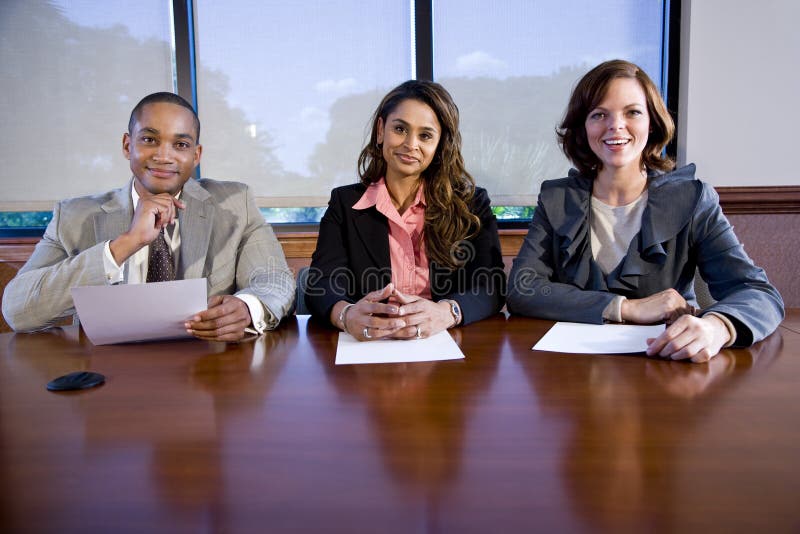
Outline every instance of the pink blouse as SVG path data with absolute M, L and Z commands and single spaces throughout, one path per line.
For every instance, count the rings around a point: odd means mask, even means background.
M 425 250 L 424 229 L 425 202 L 423 193 L 424 183 L 420 183 L 414 202 L 401 216 L 392 202 L 383 177 L 376 182 L 370 185 L 353 208 L 361 210 L 375 206 L 377 210 L 387 218 L 389 223 L 389 245 L 391 264 L 391 279 L 396 288 L 403 293 L 420 296 L 427 299 L 431 299 L 428 258 Z

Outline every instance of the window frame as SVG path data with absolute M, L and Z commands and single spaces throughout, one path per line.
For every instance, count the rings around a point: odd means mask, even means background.
M 193 0 L 171 0 L 171 9 L 173 28 L 173 69 L 174 91 L 193 104 L 199 113 L 197 94 L 195 35 L 196 17 Z M 678 113 L 681 0 L 664 0 L 662 50 L 662 75 L 659 81 L 659 87 L 677 126 Z M 433 80 L 433 0 L 412 0 L 415 22 L 415 53 L 416 79 Z M 0 227 L 0 238 L 42 237 L 46 226 L 37 227 Z M 318 231 L 318 223 L 305 222 L 301 223 L 272 223 L 273 228 L 283 233 Z M 498 220 L 499 229 L 520 229 L 529 227 L 530 219 L 505 220 Z M 666 153 L 675 158 L 677 151 L 677 138 L 666 147 Z M 197 179 L 202 175 L 199 165 L 195 172 Z

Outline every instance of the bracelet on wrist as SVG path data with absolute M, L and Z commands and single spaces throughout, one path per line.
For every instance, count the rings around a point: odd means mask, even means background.
M 346 323 L 346 316 L 349 309 L 355 305 L 354 303 L 347 303 L 342 309 L 339 314 L 338 318 L 341 325 L 341 328 L 344 332 L 349 334 Z

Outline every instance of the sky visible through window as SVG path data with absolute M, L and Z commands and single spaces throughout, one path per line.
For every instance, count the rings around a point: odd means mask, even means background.
M 219 179 L 244 181 L 252 185 L 261 205 L 275 208 L 325 206 L 331 188 L 356 181 L 356 160 L 365 140 L 370 114 L 386 91 L 412 76 L 412 0 L 369 2 L 357 0 L 316 0 L 308 2 L 286 2 L 282 0 L 195 1 L 198 102 L 203 128 L 203 175 Z M 495 204 L 533 205 L 541 180 L 564 176 L 569 166 L 556 145 L 554 131 L 576 79 L 600 61 L 618 57 L 637 62 L 658 84 L 661 76 L 663 0 L 556 1 L 511 0 L 488 3 L 476 0 L 433 0 L 434 77 L 451 91 L 461 110 L 465 160 L 479 184 L 488 188 Z M 134 17 L 126 0 L 52 0 L 52 4 L 71 22 L 82 27 L 115 31 L 144 43 L 166 40 L 171 32 L 163 1 L 138 6 Z

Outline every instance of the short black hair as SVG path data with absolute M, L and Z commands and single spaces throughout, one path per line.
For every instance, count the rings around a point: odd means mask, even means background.
M 128 126 L 128 133 L 132 136 L 134 125 L 139 118 L 142 110 L 145 105 L 164 102 L 178 105 L 187 109 L 192 112 L 196 130 L 196 137 L 195 142 L 199 144 L 200 130 L 200 123 L 199 118 L 195 110 L 190 103 L 180 96 L 170 92 L 157 92 L 145 96 L 132 110 Z

